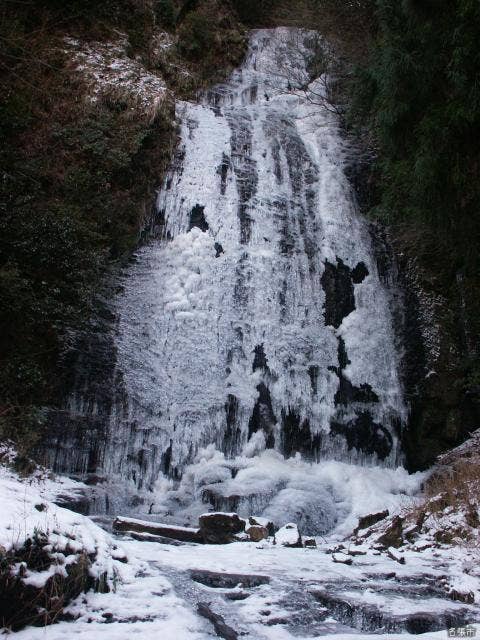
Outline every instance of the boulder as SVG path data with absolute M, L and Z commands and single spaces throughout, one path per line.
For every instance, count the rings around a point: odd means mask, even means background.
M 292 523 L 288 523 L 283 527 L 276 532 L 275 537 L 275 541 L 276 543 L 286 547 L 295 548 L 303 547 L 302 540 L 300 533 L 296 524 Z
M 385 511 L 370 514 L 360 517 L 358 521 L 358 524 L 354 531 L 355 535 L 359 530 L 368 528 L 380 521 L 386 518 L 389 514 L 389 510 L 383 510 Z
M 352 557 L 351 557 L 346 554 L 342 553 L 340 553 L 334 554 L 336 553 L 332 554 L 332 559 L 334 563 L 339 563 L 347 565 L 352 565 L 353 561 Z
M 405 557 L 400 554 L 395 548 L 391 547 L 389 548 L 388 548 L 386 552 L 389 558 L 401 564 L 405 564 L 406 562 Z
M 255 542 L 259 542 L 264 539 L 268 538 L 269 533 L 267 528 L 259 525 L 252 525 L 246 528 L 246 532 L 250 538 L 251 541 Z
M 377 538 L 376 542 L 383 547 L 392 547 L 399 548 L 403 543 L 403 523 L 404 519 L 398 515 L 393 518 L 391 522 L 387 527 L 382 535 Z
M 190 575 L 192 580 L 213 588 L 221 588 L 232 589 L 240 585 L 244 588 L 250 588 L 270 583 L 270 579 L 268 576 L 260 575 L 236 574 L 231 573 L 215 572 L 207 570 L 198 569 L 190 570 Z
M 274 536 L 275 532 L 275 527 L 274 523 L 267 518 L 255 516 L 250 516 L 248 520 L 250 525 L 254 526 L 256 525 L 264 527 L 268 530 L 268 536 Z
M 317 548 L 317 544 L 315 539 L 313 538 L 306 538 L 304 541 L 304 547 L 307 548 Z
M 234 541 L 234 535 L 245 530 L 245 521 L 239 517 L 237 513 L 231 513 L 215 512 L 201 515 L 199 519 L 199 529 L 200 535 L 203 541 L 208 544 L 226 544 Z

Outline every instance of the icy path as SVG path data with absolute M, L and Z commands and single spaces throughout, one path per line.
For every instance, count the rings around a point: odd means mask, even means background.
M 147 640 L 200 640 L 217 637 L 210 623 L 196 614 L 196 603 L 205 602 L 246 640 L 311 640 L 315 638 L 356 639 L 370 637 L 397 640 L 418 637 L 433 639 L 446 637 L 446 630 L 418 635 L 393 633 L 369 635 L 367 630 L 361 631 L 343 624 L 339 616 L 334 616 L 313 597 L 312 592 L 326 587 L 330 595 L 340 594 L 366 611 L 371 605 L 391 616 L 423 612 L 441 616 L 447 610 L 454 611 L 469 609 L 478 615 L 478 609 L 435 596 L 428 592 L 427 586 L 446 573 L 458 569 L 455 555 L 437 562 L 428 554 L 406 554 L 407 564 L 402 566 L 383 556 L 368 555 L 355 557 L 352 567 L 333 563 L 331 555 L 325 553 L 325 544 L 317 549 L 288 549 L 252 543 L 237 543 L 221 546 L 184 545 L 178 547 L 153 543 L 127 541 L 122 543 L 133 566 L 125 565 L 124 583 L 118 583 L 117 592 L 103 595 L 89 593 L 71 606 L 68 611 L 80 618 L 73 623 L 63 622 L 44 629 L 29 628 L 14 635 L 19 640 L 61 640 L 78 637 L 95 640 L 125 640 L 137 637 Z M 214 589 L 193 581 L 190 576 L 191 568 L 230 573 L 259 574 L 270 576 L 270 584 L 248 589 Z M 243 600 L 230 600 L 225 596 L 230 592 L 243 592 L 248 596 Z

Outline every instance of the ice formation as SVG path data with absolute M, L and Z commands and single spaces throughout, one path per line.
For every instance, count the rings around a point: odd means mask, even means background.
M 345 175 L 352 151 L 341 134 L 338 117 L 316 100 L 325 85 L 308 74 L 318 39 L 314 33 L 296 29 L 254 30 L 245 62 L 226 83 L 210 90 L 196 102 L 178 103 L 181 142 L 158 198 L 155 226 L 157 237 L 140 249 L 126 272 L 116 306 L 116 387 L 103 414 L 94 399 L 82 397 L 83 389 L 77 389 L 68 407 L 77 415 L 95 413 L 90 436 L 81 422 L 84 469 L 146 492 L 186 475 L 202 449 L 209 446 L 234 463 L 227 465 L 206 464 L 201 483 L 216 486 L 212 494 L 201 493 L 200 500 L 229 498 L 242 477 L 255 491 L 247 498 L 268 516 L 289 512 L 296 501 L 317 505 L 318 519 L 314 530 L 326 530 L 340 517 L 333 492 L 323 485 L 309 486 L 308 473 L 314 478 L 329 459 L 345 465 L 374 465 L 394 469 L 401 461 L 399 434 L 406 418 L 387 282 L 380 276 L 367 223 L 358 214 L 353 189 Z M 276 452 L 289 472 L 288 459 L 300 455 L 312 464 L 302 478 L 274 485 L 259 463 L 242 467 L 241 458 L 264 460 L 269 451 Z M 128 491 L 119 489 L 120 504 Z M 61 456 L 72 456 L 68 445 Z

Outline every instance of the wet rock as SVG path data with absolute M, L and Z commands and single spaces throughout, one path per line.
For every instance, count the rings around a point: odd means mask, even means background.
M 359 593 L 357 597 L 338 592 L 332 592 L 326 589 L 310 591 L 316 600 L 322 604 L 338 621 L 361 631 L 389 633 L 396 633 L 404 631 L 415 634 L 437 631 L 453 627 L 462 626 L 476 618 L 472 611 L 467 609 L 447 610 L 441 612 L 429 613 L 421 611 L 414 612 L 406 615 L 396 614 L 362 601 Z M 416 595 L 415 590 L 412 590 L 412 600 L 409 606 L 414 606 Z
M 215 241 L 214 246 L 216 253 L 216 258 L 220 257 L 220 255 L 224 253 L 224 250 L 221 244 Z
M 221 615 L 214 613 L 207 603 L 197 603 L 197 611 L 199 615 L 209 620 L 212 624 L 217 635 L 225 640 L 238 640 L 238 633 L 231 627 L 226 624 L 224 619 Z
M 196 204 L 192 209 L 190 213 L 190 217 L 188 231 L 189 231 L 195 227 L 199 228 L 202 232 L 208 231 L 209 227 L 204 214 L 205 207 L 198 204 Z
M 250 538 L 251 541 L 255 542 L 259 542 L 264 539 L 268 538 L 269 533 L 267 528 L 262 526 L 257 525 L 254 525 L 247 527 L 246 532 Z
M 234 541 L 234 535 L 244 531 L 245 527 L 245 521 L 239 517 L 237 513 L 229 513 L 215 512 L 202 515 L 199 519 L 199 525 L 200 535 L 204 542 L 208 544 L 225 544 Z
M 125 535 L 127 535 L 136 540 L 143 542 L 156 542 L 160 544 L 167 544 L 173 546 L 182 546 L 190 543 L 187 543 L 173 538 L 146 533 L 142 533 L 133 531 L 125 531 Z
M 325 260 L 325 268 L 321 278 L 321 283 L 325 293 L 325 308 L 324 312 L 325 320 L 325 324 L 338 328 L 345 317 L 355 310 L 354 290 L 349 267 L 345 265 L 341 259 L 337 258 L 337 265 L 333 264 Z
M 466 604 L 473 604 L 475 601 L 475 596 L 472 591 L 464 592 L 459 591 L 455 589 L 449 591 L 448 595 L 451 600 L 462 602 Z
M 190 571 L 190 575 L 192 580 L 213 588 L 224 588 L 231 589 L 235 588 L 239 585 L 244 588 L 253 588 L 270 582 L 269 576 L 260 575 L 238 574 L 230 573 L 214 572 L 206 570 L 195 569 Z
M 303 546 L 301 537 L 300 533 L 296 524 L 292 523 L 288 523 L 283 527 L 276 532 L 275 537 L 275 542 L 280 545 L 285 547 L 294 548 L 300 548 Z
M 274 536 L 275 532 L 275 526 L 273 522 L 267 518 L 256 516 L 250 516 L 248 520 L 250 526 L 256 525 L 264 527 L 268 530 L 268 536 Z
M 307 548 L 317 548 L 317 544 L 315 539 L 313 538 L 305 538 L 304 541 L 304 547 Z
M 386 552 L 389 558 L 401 564 L 405 564 L 406 562 L 405 557 L 398 553 L 394 548 L 390 547 Z
M 351 565 L 353 563 L 353 559 L 349 555 L 341 553 L 332 554 L 332 559 L 334 563 L 339 563 L 347 565 Z
M 142 534 L 151 534 L 184 542 L 191 542 L 200 543 L 204 541 L 199 529 L 180 527 L 158 523 L 127 518 L 117 517 L 113 523 L 113 530 L 119 532 L 136 532 Z
M 228 592 L 224 594 L 224 597 L 229 600 L 234 601 L 241 601 L 246 599 L 251 596 L 248 592 L 242 591 L 231 591 L 233 592 Z
M 419 612 L 408 616 L 405 620 L 405 629 L 408 633 L 415 634 L 422 634 L 430 631 L 434 631 L 438 629 L 438 624 L 437 615 L 425 612 Z
M 265 435 L 267 448 L 273 448 L 275 444 L 274 430 L 277 420 L 273 410 L 270 391 L 262 381 L 257 387 L 258 397 L 249 421 L 248 430 L 249 440 L 252 435 L 258 431 L 263 431 Z
M 368 528 L 389 516 L 389 512 L 388 509 L 381 512 L 374 513 L 363 516 L 358 519 L 358 524 L 354 531 L 355 535 L 359 530 Z
M 403 523 L 404 519 L 398 515 L 393 518 L 391 522 L 382 535 L 377 538 L 377 543 L 385 547 L 392 547 L 399 548 L 403 543 Z

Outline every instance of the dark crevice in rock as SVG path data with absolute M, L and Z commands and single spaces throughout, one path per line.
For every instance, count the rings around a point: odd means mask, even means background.
M 230 159 L 227 154 L 223 153 L 222 161 L 217 170 L 217 171 L 220 176 L 221 181 L 221 185 L 220 189 L 222 195 L 225 195 L 226 191 L 228 172 L 230 168 Z
M 264 371 L 268 371 L 268 362 L 264 350 L 264 345 L 260 344 L 255 347 L 254 352 L 254 359 L 252 367 L 252 371 L 255 372 L 258 368 Z
M 200 230 L 204 232 L 209 230 L 209 226 L 206 220 L 204 212 L 205 207 L 198 204 L 196 204 L 192 209 L 190 213 L 189 225 L 188 230 L 189 231 L 195 227 L 199 228 Z
M 311 365 L 308 369 L 308 373 L 310 380 L 311 388 L 313 395 L 317 395 L 317 387 L 318 381 L 319 369 L 318 365 Z
M 336 406 L 342 405 L 346 406 L 355 403 L 361 403 L 366 404 L 379 402 L 379 398 L 373 390 L 370 385 L 366 383 L 362 384 L 358 387 L 354 385 L 340 373 L 339 380 L 339 386 L 335 395 L 334 402 Z
M 173 443 L 171 439 L 169 447 L 162 453 L 161 462 L 161 466 L 162 470 L 165 475 L 170 475 L 172 456 L 172 449 Z
M 370 455 L 376 454 L 380 460 L 385 459 L 391 452 L 393 445 L 393 440 L 391 435 L 387 429 L 381 425 L 375 423 L 369 411 L 361 411 L 356 415 L 355 419 L 351 420 L 346 423 L 341 423 L 337 421 L 332 421 L 331 426 L 331 432 L 345 437 L 349 449 L 355 448 L 357 450 Z
M 224 438 L 224 449 L 226 453 L 233 455 L 236 453 L 241 437 L 241 432 L 239 427 L 237 424 L 237 417 L 239 405 L 238 399 L 235 395 L 229 394 L 225 403 L 226 423 L 226 428 Z
M 354 284 L 359 284 L 370 274 L 366 266 L 363 262 L 359 262 L 356 266 L 351 272 L 352 280 Z
M 330 367 L 330 370 L 336 373 L 339 379 L 339 386 L 334 398 L 335 406 L 341 405 L 346 406 L 355 403 L 362 403 L 366 404 L 379 402 L 379 398 L 368 383 L 364 383 L 359 386 L 355 386 L 344 376 L 343 371 L 350 363 L 343 338 L 339 336 L 338 341 L 338 353 L 339 367 Z
M 325 324 L 337 328 L 341 325 L 343 319 L 355 310 L 354 292 L 350 268 L 345 265 L 341 259 L 337 258 L 337 264 L 335 265 L 326 260 L 324 272 L 321 277 L 321 283 L 325 293 L 325 309 L 324 314 L 325 320 Z
M 300 416 L 292 409 L 289 408 L 288 412 L 282 412 L 281 420 L 282 428 L 282 452 L 287 458 L 298 452 L 309 458 L 319 449 L 320 443 L 320 434 L 312 435 L 308 419 L 301 420 Z
M 277 420 L 273 412 L 270 393 L 265 384 L 262 382 L 256 387 L 259 395 L 254 407 L 249 423 L 248 429 L 249 437 L 258 431 L 262 430 L 265 435 L 267 448 L 273 448 L 275 444 L 274 430 Z
M 325 324 L 337 328 L 340 326 L 344 318 L 348 316 L 355 308 L 354 284 L 360 284 L 370 274 L 364 262 L 359 262 L 354 269 L 350 269 L 338 256 L 336 265 L 326 260 L 324 271 L 321 277 L 321 283 L 325 293 L 325 309 L 324 314 L 325 320 Z

